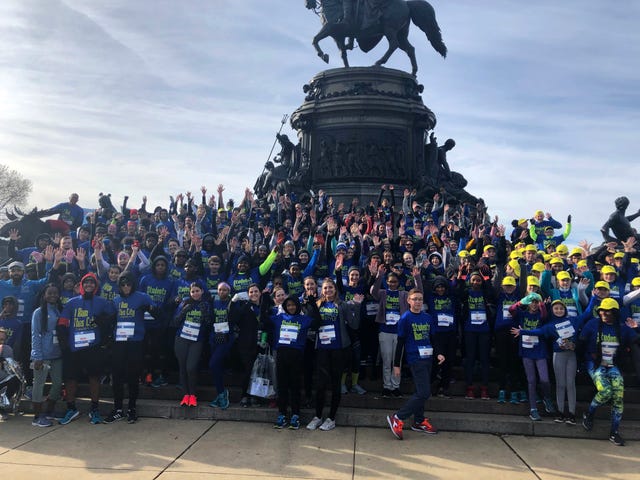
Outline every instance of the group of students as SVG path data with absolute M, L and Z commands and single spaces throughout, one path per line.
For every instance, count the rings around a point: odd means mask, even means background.
M 67 411 L 60 423 L 68 423 L 79 415 L 75 402 L 77 382 L 85 373 L 89 378 L 91 423 L 109 423 L 125 418 L 134 423 L 140 381 L 158 387 L 166 385 L 173 358 L 177 361 L 184 407 L 197 406 L 198 370 L 205 357 L 217 392 L 209 406 L 225 409 L 230 405 L 224 375 L 231 356 L 236 360 L 242 394 L 240 405 L 251 406 L 250 373 L 259 349 L 272 348 L 276 361 L 278 415 L 274 427 L 299 429 L 302 392 L 316 412 L 306 428 L 332 430 L 343 393 L 366 394 L 358 382 L 362 362 L 380 360 L 383 397 L 401 396 L 401 365 L 408 364 L 417 393 L 387 421 L 399 439 L 404 419 L 414 415 L 412 429 L 432 434 L 437 431 L 424 416 L 424 402 L 431 394 L 432 379 L 438 395 L 447 396 L 458 351 L 463 360 L 467 399 L 489 399 L 490 351 L 495 348 L 501 403 L 529 402 L 531 420 L 541 420 L 536 401 L 540 393 L 546 410 L 559 422 L 576 424 L 575 375 L 579 365 L 584 365 L 599 390 L 582 422 L 590 430 L 597 406 L 612 402 L 611 440 L 622 445 L 618 427 L 621 419 L 623 382 L 618 366 L 621 354 L 628 349 L 639 372 L 640 362 L 636 331 L 640 314 L 640 282 L 634 238 L 593 249 L 586 242 L 571 251 L 562 243 L 570 233 L 571 215 L 561 236 L 553 233 L 563 225 L 538 210 L 531 219 L 514 220 L 510 242 L 497 218 L 489 218 L 485 204 L 462 205 L 441 192 L 423 206 L 405 189 L 401 208 L 396 211 L 393 187 L 382 186 L 377 205 L 336 205 L 324 192 L 304 201 L 274 195 L 267 203 L 257 202 L 248 190 L 240 207 L 224 203 L 219 185 L 217 202 L 202 189 L 202 202 L 180 195 L 165 209 L 103 209 L 89 215 L 78 231 L 55 238 L 40 234 L 33 247 L 19 246 L 20 232 L 12 231 L 9 248 L 13 260 L 0 284 L 1 322 L 9 344 L 33 375 L 34 426 L 49 426 L 64 381 Z M 109 368 L 114 389 L 114 410 L 103 419 L 98 409 L 100 377 Z M 552 401 L 547 361 L 551 360 L 556 380 L 556 403 Z M 324 416 L 326 390 L 332 392 L 328 415 Z M 45 404 L 43 390 L 48 375 L 52 384 Z M 476 363 L 480 366 L 479 390 L 474 384 Z M 123 408 L 125 383 L 129 393 L 127 409 Z

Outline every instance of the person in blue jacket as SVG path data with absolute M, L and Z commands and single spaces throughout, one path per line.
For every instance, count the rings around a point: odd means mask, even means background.
M 431 371 L 434 353 L 440 365 L 445 361 L 445 356 L 433 350 L 431 339 L 438 320 L 422 311 L 423 295 L 420 290 L 413 289 L 408 294 L 409 310 L 402 315 L 398 323 L 398 345 L 394 360 L 394 369 L 399 376 L 403 352 L 410 367 L 415 387 L 415 392 L 409 400 L 394 414 L 386 418 L 394 437 L 403 440 L 403 428 L 404 422 L 407 418 L 414 417 L 414 422 L 411 427 L 412 430 L 428 434 L 436 434 L 437 430 L 424 415 L 424 406 L 431 394 Z
M 277 352 L 276 361 L 278 417 L 273 428 L 282 429 L 288 425 L 290 429 L 300 429 L 300 395 L 302 374 L 304 363 L 304 350 L 309 329 L 317 329 L 320 324 L 321 320 L 317 306 L 314 302 L 308 303 L 315 315 L 311 316 L 301 314 L 301 305 L 297 296 L 289 295 L 283 303 L 284 312 L 276 315 L 266 315 L 265 320 L 273 327 L 274 348 Z M 287 421 L 287 413 L 290 397 L 291 403 L 291 418 Z
M 514 335 L 519 336 L 520 342 L 519 351 L 525 371 L 528 385 L 528 392 L 530 407 L 530 418 L 533 422 L 541 420 L 536 404 L 537 386 L 536 369 L 539 377 L 539 382 L 543 392 L 543 399 L 546 412 L 552 414 L 556 412 L 551 399 L 551 390 L 546 359 L 547 355 L 546 343 L 541 341 L 538 335 L 519 335 L 520 329 L 527 331 L 539 328 L 547 321 L 547 311 L 540 295 L 536 293 L 530 293 L 521 300 L 509 308 L 514 324 L 520 326 L 515 329 Z
M 114 300 L 116 311 L 116 320 L 114 332 L 115 341 L 112 351 L 112 369 L 113 379 L 114 409 L 104 420 L 105 424 L 125 419 L 123 408 L 124 388 L 125 381 L 127 383 L 129 396 L 128 403 L 127 422 L 131 424 L 137 422 L 136 403 L 139 392 L 139 380 L 143 370 L 144 359 L 145 313 L 153 308 L 153 303 L 151 297 L 145 293 L 136 290 L 136 282 L 132 273 L 124 272 L 119 276 L 118 283 L 120 293 Z
M 583 413 L 583 426 L 588 432 L 593 429 L 595 411 L 598 407 L 611 402 L 611 426 L 609 440 L 617 446 L 622 446 L 626 443 L 618 431 L 624 407 L 624 380 L 618 366 L 619 359 L 626 346 L 639 343 L 638 328 L 638 322 L 629 317 L 625 323 L 620 322 L 620 306 L 614 298 L 604 298 L 597 308 L 599 318 L 590 319 L 580 333 L 579 340 L 585 347 L 587 370 L 597 390 L 596 394 L 590 404 L 587 412 Z

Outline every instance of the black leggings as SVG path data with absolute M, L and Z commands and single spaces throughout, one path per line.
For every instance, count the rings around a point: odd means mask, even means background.
M 289 402 L 289 395 L 291 402 L 291 411 L 292 415 L 300 415 L 300 409 L 301 381 L 303 369 L 303 362 L 304 354 L 302 350 L 291 348 L 278 348 L 276 358 L 278 406 L 279 413 L 286 415 Z
M 144 357 L 143 342 L 116 342 L 113 347 L 112 356 L 113 389 L 114 397 L 114 409 L 119 410 L 123 409 L 124 387 L 125 382 L 127 383 L 129 392 L 129 401 L 128 405 L 129 409 L 135 409 L 137 400 L 139 393 L 139 379 L 142 373 Z
M 334 422 L 341 398 L 341 379 L 349 353 L 349 349 L 318 349 L 316 352 L 317 376 L 316 387 L 316 417 L 322 418 L 322 413 L 324 406 L 326 389 L 331 388 L 331 404 L 328 418 L 331 418 Z

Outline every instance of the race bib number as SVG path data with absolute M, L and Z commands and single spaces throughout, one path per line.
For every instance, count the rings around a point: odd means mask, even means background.
M 214 323 L 214 332 L 217 333 L 227 334 L 230 331 L 228 322 L 220 322 L 218 323 Z
M 367 303 L 365 306 L 367 316 L 376 316 L 379 310 L 379 304 L 377 303 Z
M 480 311 L 473 311 L 470 313 L 471 323 L 473 325 L 481 325 L 485 323 L 487 318 L 486 317 L 486 312 Z
M 150 322 L 154 322 L 155 320 L 155 318 L 149 313 L 151 312 L 145 311 L 144 314 L 144 321 Z
M 539 339 L 537 336 L 527 335 L 522 335 L 522 347 L 525 348 L 529 348 L 529 349 L 533 348 L 539 343 Z
M 503 318 L 506 320 L 510 320 L 513 318 L 511 312 L 510 314 L 509 307 L 511 306 L 505 305 L 502 310 L 503 314 Z
M 437 317 L 438 321 L 438 326 L 443 327 L 449 327 L 453 325 L 454 319 L 452 315 L 443 313 L 438 313 Z
M 56 331 L 53 331 L 52 341 L 53 345 L 58 345 L 59 343 L 58 336 Z
M 387 312 L 385 316 L 385 324 L 388 325 L 396 325 L 398 322 L 400 318 L 400 314 L 395 312 Z
M 181 330 L 180 337 L 192 341 L 197 341 L 199 336 L 200 328 L 200 324 L 188 321 L 186 321 L 183 325 Z
M 566 306 L 567 310 L 567 316 L 571 318 L 577 317 L 578 315 L 577 307 L 574 305 L 568 305 Z
M 116 342 L 126 341 L 134 335 L 135 323 L 133 322 L 117 322 L 116 329 Z
M 74 333 L 74 347 L 77 349 L 85 348 L 88 347 L 95 342 L 96 338 L 95 336 L 95 332 L 91 331 L 79 331 Z
M 335 325 L 328 325 L 320 327 L 318 333 L 321 344 L 326 345 L 333 343 L 336 339 Z
M 279 344 L 284 345 L 289 345 L 297 341 L 298 336 L 299 332 L 299 325 L 281 325 L 280 331 Z
M 570 321 L 566 321 L 556 325 L 556 331 L 560 339 L 564 339 L 571 338 L 575 334 L 575 330 L 573 326 Z
M 419 346 L 418 349 L 419 355 L 421 359 L 428 359 L 432 357 L 433 353 L 433 347 Z
M 619 345 L 617 342 L 602 342 L 601 346 L 602 350 L 602 365 L 606 365 L 608 366 L 613 365 L 613 359 L 616 353 L 617 349 Z

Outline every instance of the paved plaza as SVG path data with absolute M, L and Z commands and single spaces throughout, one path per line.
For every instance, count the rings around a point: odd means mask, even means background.
M 23 416 L 0 424 L 0 468 L 3 478 L 14 480 L 39 478 L 80 480 L 88 478 L 187 480 L 206 478 L 267 479 L 280 478 L 329 479 L 380 479 L 384 478 L 457 479 L 636 479 L 640 478 L 640 442 L 631 442 L 625 447 L 617 447 L 605 440 L 590 440 L 442 432 L 434 437 L 406 430 L 404 441 L 397 441 L 386 428 L 339 427 L 332 432 L 276 430 L 266 423 L 142 418 L 135 426 L 124 423 L 92 426 L 84 416 L 65 427 L 39 428 L 30 426 L 31 416 Z

